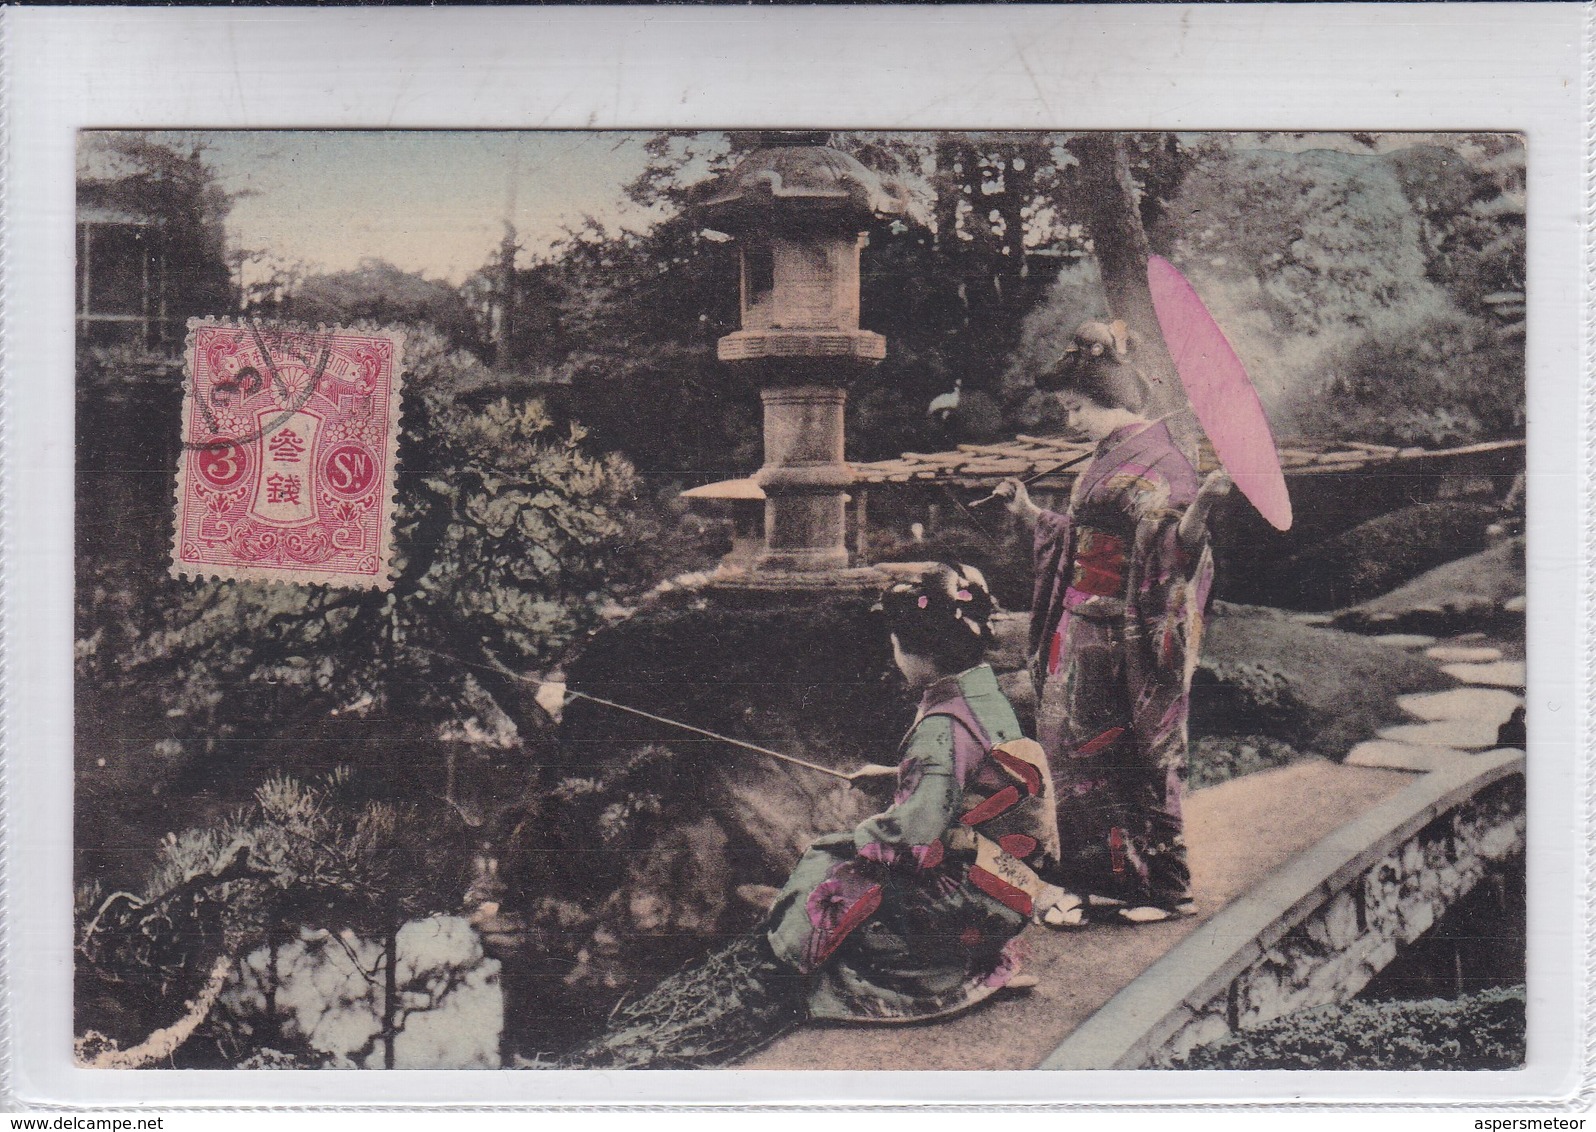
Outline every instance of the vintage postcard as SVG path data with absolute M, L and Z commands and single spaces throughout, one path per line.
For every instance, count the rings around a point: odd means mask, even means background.
M 1516 1070 L 1527 1062 L 1527 876 L 1538 868 L 1525 805 L 1541 767 L 1527 714 L 1527 224 L 1535 151 L 1519 133 L 817 130 L 81 131 L 77 134 L 72 1054 L 84 1068 L 153 1069 L 1232 1070 Z

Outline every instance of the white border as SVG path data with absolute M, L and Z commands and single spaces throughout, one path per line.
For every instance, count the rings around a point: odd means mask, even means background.
M 6 218 L 5 387 L 9 397 L 5 600 L 9 681 L 6 697 L 8 949 L 14 1103 L 78 1105 L 619 1103 L 1164 1103 L 1207 1100 L 1463 1103 L 1510 1098 L 1572 1099 L 1582 1086 L 1585 995 L 1585 699 L 1581 447 L 1583 39 L 1584 8 L 1574 4 L 1235 5 L 1216 6 L 524 9 L 5 9 L 5 71 L 9 76 L 9 189 Z M 72 488 L 73 132 L 78 126 L 651 128 L 663 125 L 924 128 L 1522 130 L 1529 136 L 1531 649 L 1530 654 L 1530 1064 L 1522 1073 L 1340 1074 L 468 1073 L 93 1073 L 69 1065 Z

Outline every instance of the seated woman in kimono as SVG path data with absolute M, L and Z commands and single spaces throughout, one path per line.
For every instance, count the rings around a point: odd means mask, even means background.
M 779 962 L 805 975 L 810 1017 L 891 1023 L 939 1016 L 965 1009 L 1003 988 L 1035 985 L 1030 977 L 1017 977 L 1016 938 L 1033 917 L 1058 927 L 1081 920 L 1079 909 L 1063 902 L 1063 892 L 1040 883 L 1035 870 L 1055 864 L 1058 847 L 1051 782 L 1040 746 L 1023 737 L 1014 713 L 982 655 L 990 642 L 993 603 L 981 573 L 971 567 L 938 565 L 913 582 L 896 583 L 878 604 L 899 670 L 922 695 L 918 713 L 902 745 L 893 805 L 850 831 L 820 838 L 806 853 L 777 897 L 767 924 L 767 941 Z
M 1213 570 L 1206 529 L 1209 510 L 1231 487 L 1220 471 L 1203 482 L 1162 421 L 1143 413 L 1149 390 L 1133 362 L 1124 324 L 1085 323 L 1058 365 L 1037 379 L 1037 389 L 1054 394 L 1073 430 L 1098 443 L 1096 456 L 1075 481 L 1068 509 L 1063 515 L 1037 507 L 1020 481 L 1008 480 L 995 492 L 1034 532 L 1031 653 L 1038 694 L 1038 737 L 1047 754 L 1058 793 L 1058 825 L 1063 839 L 1061 864 L 1046 877 L 1105 912 L 1131 922 L 1150 922 L 1194 911 L 1181 813 L 1187 761 L 1189 692 Z

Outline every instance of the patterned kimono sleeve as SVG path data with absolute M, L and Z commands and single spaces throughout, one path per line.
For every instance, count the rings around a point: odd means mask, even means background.
M 861 856 L 888 864 L 905 851 L 912 853 L 917 863 L 928 864 L 928 853 L 940 859 L 940 852 L 931 849 L 953 822 L 963 790 L 956 771 L 955 723 L 945 715 L 930 715 L 916 725 L 899 768 L 898 787 L 893 805 L 887 811 L 864 820 L 854 830 L 854 846 Z
M 1037 519 L 1033 537 L 1033 578 L 1032 611 L 1027 652 L 1034 675 L 1039 681 L 1044 675 L 1046 645 L 1062 614 L 1065 583 L 1064 571 L 1069 551 L 1071 520 L 1068 515 L 1042 509 Z
M 1160 477 L 1144 474 L 1126 501 L 1134 511 L 1136 530 L 1126 583 L 1126 669 L 1132 708 L 1132 725 L 1141 748 L 1163 768 L 1183 780 L 1185 768 L 1190 681 L 1200 646 L 1202 616 L 1212 575 L 1212 557 L 1206 542 L 1192 551 L 1182 545 L 1177 531 L 1185 506 L 1170 504 L 1170 484 Z

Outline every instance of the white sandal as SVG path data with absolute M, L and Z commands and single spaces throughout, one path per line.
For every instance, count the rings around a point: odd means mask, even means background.
M 1192 916 L 1196 914 L 1196 907 L 1194 903 L 1184 903 L 1172 910 L 1155 906 L 1121 907 L 1116 910 L 1119 917 L 1124 921 L 1135 924 L 1144 924 L 1161 922 L 1181 916 Z
M 1085 905 L 1080 898 L 1056 886 L 1048 885 L 1033 903 L 1032 921 L 1045 927 L 1056 930 L 1073 930 L 1088 926 L 1085 913 Z

